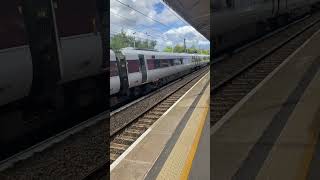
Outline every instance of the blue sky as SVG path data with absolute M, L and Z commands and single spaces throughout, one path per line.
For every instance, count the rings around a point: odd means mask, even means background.
M 188 47 L 194 44 L 202 49 L 209 49 L 210 45 L 208 40 L 207 40 L 191 26 L 187 22 L 182 21 L 175 16 L 179 16 L 173 12 L 169 7 L 160 0 L 118 0 L 133 8 L 138 10 L 152 18 L 162 23 L 162 24 L 153 21 L 146 17 L 123 5 L 115 0 L 110 0 L 110 30 L 112 34 L 120 32 L 122 29 L 130 35 L 136 36 L 137 39 L 148 39 L 157 40 L 158 44 L 156 47 L 157 49 L 162 50 L 166 46 L 173 46 L 177 44 L 183 45 L 183 39 L 186 38 L 186 42 Z
M 157 14 L 159 14 L 165 9 L 164 5 L 160 2 L 155 4 L 154 3 L 154 7 L 153 5 L 155 12 L 156 10 Z

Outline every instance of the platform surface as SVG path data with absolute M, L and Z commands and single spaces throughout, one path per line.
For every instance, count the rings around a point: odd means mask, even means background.
M 199 156 L 197 152 L 205 152 L 209 154 L 208 148 L 209 140 L 209 114 L 208 116 L 210 90 L 209 81 L 210 76 L 208 72 L 204 77 L 200 80 L 181 98 L 157 121 L 152 125 L 134 146 L 132 146 L 130 151 L 125 152 L 127 155 L 116 161 L 116 164 L 112 164 L 110 169 L 111 179 L 131 180 L 132 179 L 179 179 L 182 177 L 197 176 L 204 173 L 205 169 L 200 169 L 199 166 L 193 166 L 193 162 L 200 165 L 202 160 L 206 160 L 204 163 L 210 164 L 209 160 Z M 207 175 L 210 171 L 207 165 Z M 207 136 L 203 135 L 207 132 Z
M 223 123 L 212 127 L 210 140 L 211 146 L 211 178 L 220 180 L 235 179 L 283 180 L 306 179 L 309 177 L 316 179 L 320 179 L 319 163 L 320 147 L 319 142 L 320 116 L 320 31 L 315 34 L 302 46 L 271 74 L 246 97 L 240 102 L 241 106 L 236 106 L 225 116 L 221 119 Z

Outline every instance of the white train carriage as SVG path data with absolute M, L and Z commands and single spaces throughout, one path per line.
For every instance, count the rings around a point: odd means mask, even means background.
M 132 88 L 137 87 L 144 84 L 156 82 L 162 80 L 178 73 L 185 72 L 196 68 L 201 66 L 205 63 L 202 61 L 205 56 L 195 54 L 177 53 L 171 53 L 151 51 L 141 50 L 137 50 L 129 48 L 125 48 L 119 51 L 119 55 L 121 58 L 117 60 L 116 55 L 111 49 L 110 52 L 110 96 L 120 92 L 122 85 L 123 89 L 128 88 L 128 89 Z M 126 80 L 127 78 L 127 82 L 122 82 Z M 209 60 L 208 56 L 205 57 Z
M 120 80 L 119 73 L 117 65 L 117 61 L 115 53 L 111 50 L 110 51 L 110 95 L 112 95 L 118 93 L 120 90 Z
M 32 83 L 33 75 L 32 59 L 28 41 L 26 37 L 26 30 L 24 25 L 23 16 L 17 10 L 16 1 L 5 1 L 1 7 L 0 5 L 0 9 L 3 14 L 0 18 L 1 23 L 0 38 L 0 95 L 0 106 L 1 106 L 20 99 L 27 96 L 30 92 Z
M 223 49 L 223 46 L 231 46 L 235 44 L 252 36 L 252 30 L 256 33 L 261 33 L 267 24 L 271 22 L 283 23 L 291 17 L 296 17 L 306 13 L 310 11 L 311 6 L 316 3 L 320 2 L 319 0 L 250 0 L 214 0 L 213 3 L 213 9 L 211 17 L 212 19 L 214 29 L 213 34 L 213 41 L 215 48 Z
M 25 3 L 21 0 L 16 0 L 10 1 L 6 0 L 0 8 L 4 15 L 0 17 L 1 22 L 0 39 L 0 105 L 1 106 L 22 100 L 27 97 L 28 102 L 35 102 L 38 104 L 48 104 L 60 98 L 70 97 L 70 95 L 64 95 L 67 83 L 69 89 L 80 94 L 88 94 L 87 90 L 80 91 L 81 87 L 92 90 L 91 96 L 96 96 L 96 89 L 100 86 L 102 78 L 98 79 L 102 74 L 103 58 L 102 45 L 97 12 L 96 1 L 83 1 L 79 2 L 75 0 L 63 1 L 59 0 L 54 2 L 49 1 L 44 3 L 40 0 Z M 75 21 L 79 21 L 79 23 L 71 23 Z M 37 16 L 38 10 L 41 15 Z M 55 38 L 51 37 L 55 34 Z

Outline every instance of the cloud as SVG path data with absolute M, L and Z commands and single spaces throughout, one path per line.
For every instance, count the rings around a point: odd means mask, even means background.
M 156 20 L 166 25 L 165 26 L 154 21 L 127 7 L 123 5 L 115 0 L 110 0 L 110 30 L 112 34 L 117 33 L 123 30 L 129 34 L 138 37 L 136 38 L 157 40 L 157 44 L 159 44 L 155 47 L 161 50 L 166 46 L 170 46 L 178 44 L 183 44 L 183 39 L 186 38 L 187 46 L 191 46 L 193 42 L 193 44 L 198 44 L 205 48 L 209 48 L 209 41 L 208 41 L 190 25 L 187 25 L 178 18 L 166 5 L 162 7 L 159 3 L 163 3 L 158 0 L 118 0 Z

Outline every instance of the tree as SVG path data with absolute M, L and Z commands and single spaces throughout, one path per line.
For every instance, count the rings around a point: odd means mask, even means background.
M 174 52 L 181 53 L 185 52 L 184 51 L 184 47 L 179 45 L 176 45 L 174 48 Z
M 147 40 L 147 39 L 143 41 L 139 40 L 137 40 L 134 36 L 130 36 L 128 35 L 122 30 L 121 32 L 117 34 L 110 38 L 110 45 L 111 49 L 117 50 L 122 48 L 129 47 L 134 47 L 134 43 L 136 48 L 145 48 L 154 49 L 157 44 L 157 41 L 155 40 Z
M 168 47 L 165 47 L 163 51 L 166 52 L 172 52 L 172 47 L 166 46 Z
M 207 55 L 211 54 L 210 53 L 210 50 L 202 50 L 201 53 Z
M 154 40 L 150 42 L 150 48 L 151 46 L 154 50 L 154 48 L 157 44 L 157 41 Z
M 199 50 L 197 49 L 196 48 L 194 44 L 189 48 L 187 48 L 187 52 L 190 53 L 198 53 Z

